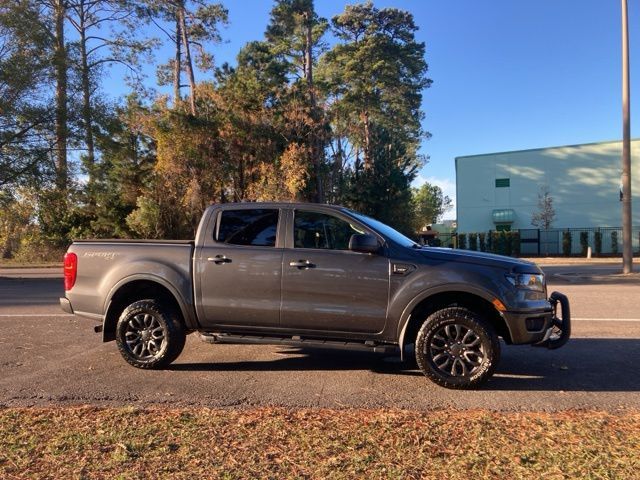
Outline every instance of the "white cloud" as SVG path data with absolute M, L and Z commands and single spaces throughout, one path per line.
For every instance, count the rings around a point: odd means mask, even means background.
M 425 177 L 419 173 L 412 183 L 412 187 L 418 188 L 426 183 L 440 187 L 444 195 L 449 197 L 452 201 L 452 208 L 444 214 L 443 219 L 455 219 L 456 215 L 456 186 L 455 181 L 448 178 L 440 178 L 432 176 Z

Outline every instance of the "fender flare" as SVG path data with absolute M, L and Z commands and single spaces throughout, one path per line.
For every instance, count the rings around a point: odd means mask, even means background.
M 444 293 L 459 292 L 474 295 L 490 303 L 497 297 L 488 290 L 467 284 L 459 284 L 447 284 L 432 288 L 422 292 L 415 296 L 407 305 L 403 310 L 399 320 L 396 334 L 398 339 L 398 344 L 402 360 L 404 357 L 404 344 L 406 331 L 411 319 L 411 314 L 417 305 L 423 301 L 438 294 Z
M 169 291 L 176 301 L 183 317 L 186 326 L 190 329 L 197 328 L 197 322 L 192 311 L 189 306 L 193 307 L 192 304 L 184 299 L 182 295 L 173 285 L 157 275 L 151 274 L 134 274 L 123 278 L 116 283 L 110 290 L 107 296 L 103 307 L 104 315 L 104 331 L 106 331 L 106 324 L 109 310 L 113 298 L 117 292 L 128 284 L 137 281 L 147 281 L 156 283 L 165 288 Z

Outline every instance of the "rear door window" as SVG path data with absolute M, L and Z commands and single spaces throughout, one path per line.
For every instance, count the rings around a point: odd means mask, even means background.
M 276 242 L 279 213 L 278 209 L 241 209 L 237 210 L 225 210 L 220 214 L 215 240 L 218 242 L 235 245 L 275 247 Z

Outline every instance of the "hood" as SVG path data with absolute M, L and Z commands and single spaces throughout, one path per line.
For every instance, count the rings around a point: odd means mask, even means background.
M 422 247 L 424 248 L 414 250 L 416 254 L 426 259 L 437 262 L 456 262 L 476 264 L 505 269 L 515 273 L 541 273 L 541 270 L 535 263 L 519 259 L 506 256 L 489 253 L 475 251 L 433 247 Z

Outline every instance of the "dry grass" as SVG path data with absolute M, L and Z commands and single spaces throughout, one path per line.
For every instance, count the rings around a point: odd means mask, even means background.
M 37 268 L 45 268 L 60 269 L 60 273 L 62 273 L 63 264 L 60 262 L 24 262 L 15 260 L 7 259 L 0 259 L 0 268 L 7 269 Z
M 495 413 L 483 411 L 438 411 L 425 413 L 379 410 L 348 410 L 259 408 L 254 410 L 98 408 L 79 407 L 75 408 L 0 408 L 0 479 L 25 478 L 222 478 L 334 478 L 341 479 L 364 478 L 503 479 L 534 478 L 557 479 L 640 479 L 640 412 L 613 414 L 597 412 L 537 413 Z

